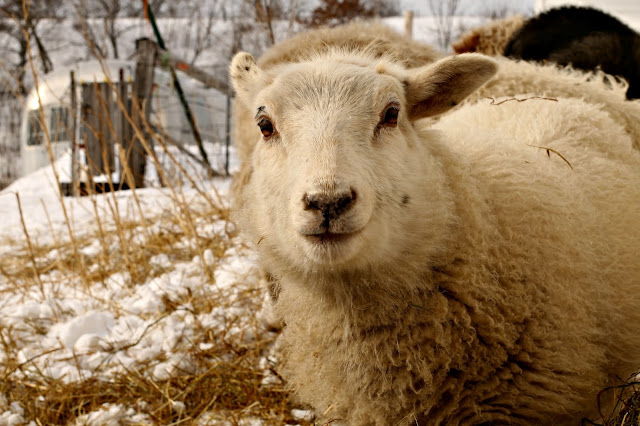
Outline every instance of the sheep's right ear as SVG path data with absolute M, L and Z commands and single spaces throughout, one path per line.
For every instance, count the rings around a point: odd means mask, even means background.
M 468 53 L 448 57 L 427 66 L 413 70 L 406 80 L 406 95 L 409 108 L 409 118 L 413 120 L 442 114 L 455 106 L 493 77 L 497 71 L 497 62 L 489 57 L 474 53 Z
M 253 96 L 263 87 L 267 84 L 266 80 L 266 76 L 263 70 L 258 67 L 252 55 L 246 52 L 239 52 L 233 58 L 230 65 L 229 71 L 232 84 L 237 96 L 246 106 L 250 106 L 253 100 Z

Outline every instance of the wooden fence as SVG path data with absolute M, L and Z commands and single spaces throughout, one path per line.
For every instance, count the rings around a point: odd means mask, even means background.
M 69 193 L 76 195 L 88 186 L 98 192 L 105 192 L 117 189 L 136 187 L 143 187 L 146 164 L 146 148 L 140 137 L 144 138 L 148 147 L 152 147 L 152 140 L 145 131 L 150 116 L 151 94 L 153 83 L 153 69 L 155 61 L 155 46 L 138 46 L 138 55 L 134 80 L 133 84 L 126 82 L 121 71 L 118 82 L 103 82 L 83 83 L 80 87 L 80 122 L 79 141 L 72 140 L 72 181 Z M 86 156 L 86 170 L 87 182 L 80 182 L 78 151 L 75 146 L 84 148 Z M 71 90 L 71 104 L 76 106 L 75 90 Z M 72 134 L 77 134 L 73 129 Z

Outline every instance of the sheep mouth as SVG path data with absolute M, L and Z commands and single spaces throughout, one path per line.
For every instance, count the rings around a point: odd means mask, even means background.
M 324 231 L 324 232 L 312 234 L 303 234 L 306 240 L 315 244 L 319 245 L 323 245 L 338 244 L 346 241 L 352 238 L 360 232 L 360 231 L 351 232 L 347 233 L 335 233 L 328 231 Z

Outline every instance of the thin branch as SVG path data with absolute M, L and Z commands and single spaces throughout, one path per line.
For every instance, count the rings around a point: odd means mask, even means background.
M 573 171 L 573 167 L 569 161 L 561 154 L 556 150 L 552 148 L 527 144 L 527 145 L 532 147 L 546 150 L 548 156 L 550 157 L 550 152 L 552 152 L 557 155 L 568 164 Z

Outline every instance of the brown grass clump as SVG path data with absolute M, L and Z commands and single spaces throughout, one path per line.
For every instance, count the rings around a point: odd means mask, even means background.
M 152 369 L 167 358 L 162 354 L 131 367 L 123 367 L 116 373 L 106 367 L 111 357 L 136 347 L 144 336 L 124 342 L 101 342 L 104 361 L 88 374 L 83 369 L 79 380 L 54 379 L 45 371 L 38 361 L 63 352 L 63 347 L 44 348 L 30 359 L 20 359 L 19 352 L 30 344 L 28 335 L 46 335 L 52 324 L 35 320 L 18 329 L 0 321 L 0 416 L 10 403 L 18 402 L 24 411 L 24 421 L 39 424 L 68 424 L 88 422 L 90 413 L 108 412 L 109 407 L 120 406 L 137 415 L 132 422 L 125 417 L 117 418 L 124 424 L 187 424 L 225 421 L 234 425 L 251 418 L 260 419 L 266 424 L 304 423 L 292 418 L 291 411 L 294 405 L 275 369 L 272 350 L 277 334 L 270 332 L 256 319 L 230 315 L 221 327 L 213 329 L 199 323 L 199 318 L 218 309 L 233 310 L 241 307 L 247 312 L 260 313 L 264 299 L 264 289 L 257 284 L 257 273 L 234 285 L 233 291 L 215 288 L 215 270 L 228 253 L 244 249 L 225 208 L 211 209 L 208 203 L 197 199 L 178 205 L 173 203 L 156 217 L 147 217 L 145 221 L 113 220 L 75 235 L 73 243 L 63 235 L 56 235 L 53 243 L 39 244 L 37 239 L 4 241 L 14 248 L 0 259 L 0 287 L 3 294 L 22 294 L 25 299 L 58 293 L 61 299 L 69 285 L 78 286 L 90 295 L 106 284 L 112 275 L 121 274 L 130 278 L 122 285 L 132 290 L 170 271 L 176 265 L 201 261 L 203 267 L 184 279 L 199 282 L 200 287 L 175 294 L 162 294 L 162 306 L 151 318 L 150 330 L 174 312 L 185 312 L 194 319 L 191 337 L 182 339 L 174 351 L 189 359 L 189 368 L 176 367 L 168 378 L 156 379 Z M 128 307 L 115 300 L 103 300 L 98 296 L 90 300 L 117 315 L 126 315 Z M 168 264 L 160 265 L 152 261 L 159 255 L 167 256 Z M 73 352 L 79 366 L 82 358 L 93 354 Z M 218 232 L 207 231 L 206 224 L 217 223 Z M 196 231 L 185 225 L 185 215 L 189 216 Z M 129 274 L 133 264 L 137 275 Z M 74 253 L 74 246 L 79 252 L 79 258 Z M 57 312 L 61 319 L 66 312 Z M 7 400 L 3 407 L 2 396 Z
M 190 354 L 196 357 L 198 374 L 186 373 L 158 382 L 148 378 L 140 370 L 132 370 L 111 378 L 90 377 L 78 382 L 66 383 L 45 378 L 27 380 L 14 378 L 8 373 L 21 367 L 14 364 L 5 365 L 0 384 L 0 391 L 11 401 L 18 401 L 24 409 L 26 421 L 34 420 L 39 424 L 70 424 L 80 416 L 100 409 L 106 404 L 115 404 L 135 408 L 136 412 L 144 414 L 151 424 L 189 424 L 197 420 L 214 418 L 236 424 L 242 419 L 253 417 L 264 420 L 268 424 L 281 424 L 294 422 L 290 414 L 292 406 L 290 397 L 281 383 L 268 387 L 260 385 L 264 375 L 257 367 L 259 356 L 274 341 L 270 339 L 250 345 L 239 346 L 222 341 L 220 346 L 203 351 L 194 346 Z M 234 353 L 230 359 L 221 362 L 220 355 Z

